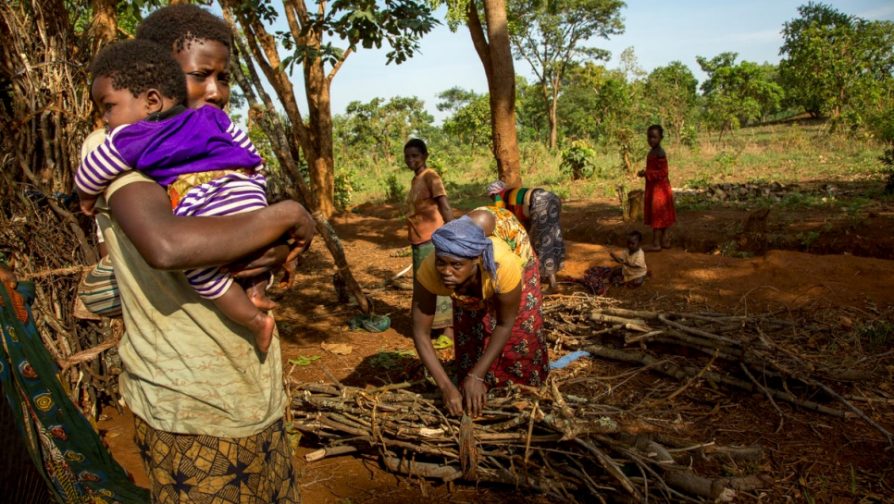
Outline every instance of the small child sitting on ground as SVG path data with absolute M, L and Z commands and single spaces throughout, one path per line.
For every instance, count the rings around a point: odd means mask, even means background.
M 85 157 L 77 172 L 75 179 L 83 212 L 92 216 L 97 198 L 117 176 L 129 170 L 138 170 L 165 187 L 170 197 L 174 214 L 180 216 L 209 216 L 230 215 L 260 209 L 267 206 L 262 160 L 245 134 L 235 126 L 224 112 L 212 106 L 188 110 L 184 105 L 187 96 L 185 79 L 180 67 L 167 50 L 147 41 L 131 40 L 111 45 L 98 54 L 90 68 L 93 77 L 91 94 L 101 113 L 109 132 L 104 142 Z M 269 347 L 275 327 L 274 319 L 265 312 L 277 305 L 265 295 L 266 279 L 254 279 L 246 291 L 218 266 L 185 271 L 188 281 L 200 296 L 212 301 L 225 316 L 252 331 L 258 349 L 265 354 Z
M 613 251 L 609 253 L 613 261 L 622 264 L 616 267 L 594 266 L 587 269 L 581 282 L 588 287 L 597 295 L 604 295 L 607 291 L 609 285 L 625 285 L 632 288 L 642 286 L 648 273 L 645 261 L 645 255 L 641 247 L 642 235 L 639 231 L 634 230 L 628 234 L 627 243 L 627 248 L 619 253 Z
M 612 259 L 622 265 L 619 269 L 618 267 L 613 268 L 613 278 L 617 277 L 620 271 L 620 277 L 617 283 L 613 281 L 614 285 L 626 285 L 629 287 L 638 287 L 642 285 L 648 272 L 645 260 L 645 254 L 640 246 L 642 239 L 642 234 L 638 231 L 634 230 L 628 234 L 627 245 L 627 249 L 622 251 L 617 255 L 613 250 L 610 254 Z

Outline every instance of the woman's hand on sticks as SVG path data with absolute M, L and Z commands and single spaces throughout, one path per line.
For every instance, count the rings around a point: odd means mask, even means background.
M 457 388 L 451 383 L 449 383 L 444 387 L 441 390 L 444 402 L 451 415 L 458 416 L 462 415 L 463 411 L 463 396 Z
M 487 387 L 484 379 L 471 373 L 464 379 L 462 386 L 463 389 L 462 394 L 465 405 L 465 412 L 473 418 L 480 416 L 486 404 Z

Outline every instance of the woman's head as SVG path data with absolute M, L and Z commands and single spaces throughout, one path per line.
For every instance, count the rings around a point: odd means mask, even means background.
M 112 44 L 98 53 L 90 67 L 92 78 L 91 95 L 100 110 L 104 123 L 112 129 L 122 125 L 135 123 L 156 112 L 160 112 L 174 105 L 186 102 L 186 90 L 183 75 L 178 64 L 171 55 L 152 42 L 141 40 L 130 40 Z
M 198 108 L 207 103 L 222 109 L 228 103 L 230 92 L 229 60 L 232 43 L 232 32 L 224 20 L 195 5 L 182 4 L 161 8 L 149 15 L 139 26 L 136 35 L 138 39 L 149 40 L 169 49 L 185 75 L 188 94 L 187 105 L 191 108 Z
M 417 138 L 412 138 L 404 145 L 404 157 L 406 165 L 412 170 L 417 171 L 425 166 L 427 160 L 428 154 L 426 143 L 422 140 Z
M 466 283 L 474 276 L 479 258 L 486 271 L 490 273 L 493 278 L 496 274 L 496 267 L 492 242 L 485 235 L 482 229 L 478 226 L 467 216 L 463 216 L 444 225 L 433 233 L 432 238 L 436 256 L 436 267 L 442 281 L 448 288 L 455 289 Z
M 647 128 L 647 139 L 650 147 L 654 147 L 660 144 L 660 143 L 663 138 L 663 127 L 657 124 L 653 124 Z

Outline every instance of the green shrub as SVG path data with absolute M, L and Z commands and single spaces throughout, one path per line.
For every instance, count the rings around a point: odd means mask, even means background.
M 567 175 L 571 176 L 572 180 L 579 180 L 583 178 L 589 178 L 594 174 L 595 165 L 596 151 L 583 141 L 576 140 L 572 142 L 570 146 L 563 151 L 560 167 L 561 171 Z
M 733 173 L 733 169 L 736 163 L 738 156 L 731 152 L 725 150 L 717 154 L 712 161 L 715 165 L 717 169 L 717 172 L 725 176 L 731 175 Z
M 352 167 L 347 169 L 341 169 L 335 174 L 334 181 L 334 202 L 338 211 L 344 211 L 349 210 L 354 193 L 360 186 L 356 179 L 357 173 Z
M 396 173 L 390 173 L 385 179 L 384 184 L 386 201 L 390 203 L 399 203 L 403 201 L 404 197 L 404 189 Z

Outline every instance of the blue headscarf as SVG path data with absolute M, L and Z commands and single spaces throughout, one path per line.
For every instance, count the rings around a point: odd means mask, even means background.
M 436 253 L 446 254 L 467 259 L 481 258 L 485 269 L 489 272 L 492 278 L 496 279 L 496 266 L 492 241 L 485 236 L 483 231 L 467 216 L 463 216 L 444 225 L 433 233 L 432 240 Z

